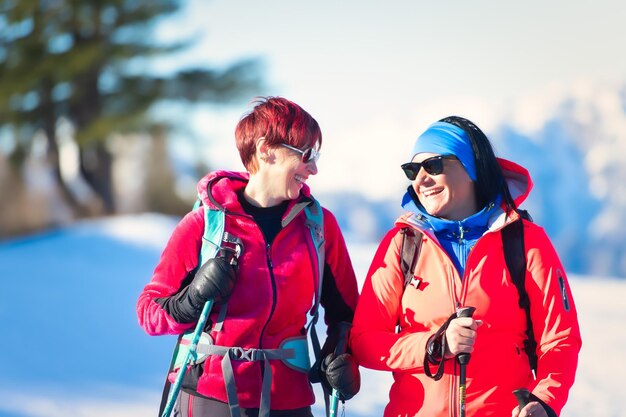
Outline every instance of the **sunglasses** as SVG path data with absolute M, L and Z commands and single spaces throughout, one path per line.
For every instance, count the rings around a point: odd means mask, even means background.
M 411 162 L 400 165 L 408 179 L 412 181 L 416 178 L 422 166 L 426 172 L 430 175 L 438 175 L 442 174 L 443 170 L 443 159 L 458 159 L 454 156 L 450 155 L 441 155 L 428 158 L 421 162 Z
M 305 150 L 302 150 L 291 146 L 281 142 L 281 146 L 282 146 L 291 150 L 297 152 L 301 154 L 301 160 L 303 163 L 316 162 L 319 160 L 320 154 L 316 149 L 312 147 Z

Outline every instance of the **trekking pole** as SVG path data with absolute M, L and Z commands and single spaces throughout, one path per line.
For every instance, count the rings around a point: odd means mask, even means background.
M 191 360 L 195 358 L 198 343 L 213 305 L 213 300 L 208 300 L 204 305 L 196 326 L 193 335 L 190 345 L 184 360 L 179 370 L 169 398 L 166 406 L 162 415 L 162 417 L 169 417 L 171 413 L 181 387 L 182 381 L 187 369 L 187 367 Z
M 173 387 L 167 403 L 161 417 L 169 417 L 171 413 L 181 387 L 182 381 L 187 370 L 188 365 L 192 359 L 197 359 L 197 347 L 215 300 L 209 298 L 205 303 L 198 319 L 189 348 L 185 356 L 185 358 L 179 370 Z M 225 251 L 228 255 L 229 264 L 237 268 L 239 258 L 244 249 L 243 242 L 225 231 L 220 251 Z
M 336 357 L 346 352 L 347 351 L 347 347 L 351 323 L 347 322 L 341 322 L 337 325 L 338 327 L 338 343 L 335 348 L 334 353 Z M 339 399 L 339 394 L 337 390 L 333 388 L 331 396 L 330 409 L 329 413 L 329 417 L 336 417 L 338 411 Z
M 459 388 L 459 417 L 465 417 L 466 389 L 466 366 L 470 359 L 470 353 L 462 353 L 456 356 L 457 361 L 460 365 Z M 457 310 L 457 317 L 472 317 L 473 314 L 476 308 L 474 307 L 464 307 Z
M 513 391 L 518 403 L 520 412 L 530 401 L 530 393 L 528 389 L 524 388 L 520 388 Z

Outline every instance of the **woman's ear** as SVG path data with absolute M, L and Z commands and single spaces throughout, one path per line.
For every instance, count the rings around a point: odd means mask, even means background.
M 273 153 L 272 148 L 270 148 L 267 142 L 263 136 L 256 143 L 256 153 L 258 158 L 263 161 L 267 163 L 273 161 Z

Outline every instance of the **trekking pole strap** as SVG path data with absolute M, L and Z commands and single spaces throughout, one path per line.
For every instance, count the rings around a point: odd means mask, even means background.
M 456 312 L 451 315 L 437 331 L 428 341 L 424 359 L 424 371 L 427 376 L 437 381 L 443 376 L 444 369 L 445 353 L 446 345 L 447 345 L 445 333 L 451 321 L 457 317 L 457 313 Z M 433 374 L 430 368 L 430 363 L 437 365 L 437 371 Z M 438 347 L 433 351 L 429 352 L 435 344 Z

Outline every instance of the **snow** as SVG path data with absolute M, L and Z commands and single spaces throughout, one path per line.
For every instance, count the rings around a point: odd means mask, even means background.
M 178 219 L 154 214 L 142 214 L 81 222 L 66 228 L 0 243 L 0 266 L 2 342 L 0 349 L 0 416 L 59 417 L 68 415 L 82 417 L 145 417 L 157 415 L 164 376 L 175 340 L 172 336 L 149 337 L 138 327 L 135 310 L 137 296 L 148 280 L 171 231 Z M 626 332 L 621 331 L 626 314 L 623 304 L 626 294 L 626 281 L 582 276 L 569 276 L 579 312 L 583 343 L 577 378 L 562 416 L 626 416 L 620 401 L 623 393 L 619 380 L 626 372 L 623 347 L 626 343 Z M 363 369 L 362 391 L 345 405 L 346 416 L 380 416 L 387 400 L 391 374 Z M 349 239 L 348 245 L 359 280 L 364 277 L 375 248 L 372 244 L 363 245 Z M 317 416 L 324 415 L 319 401 L 314 411 Z

